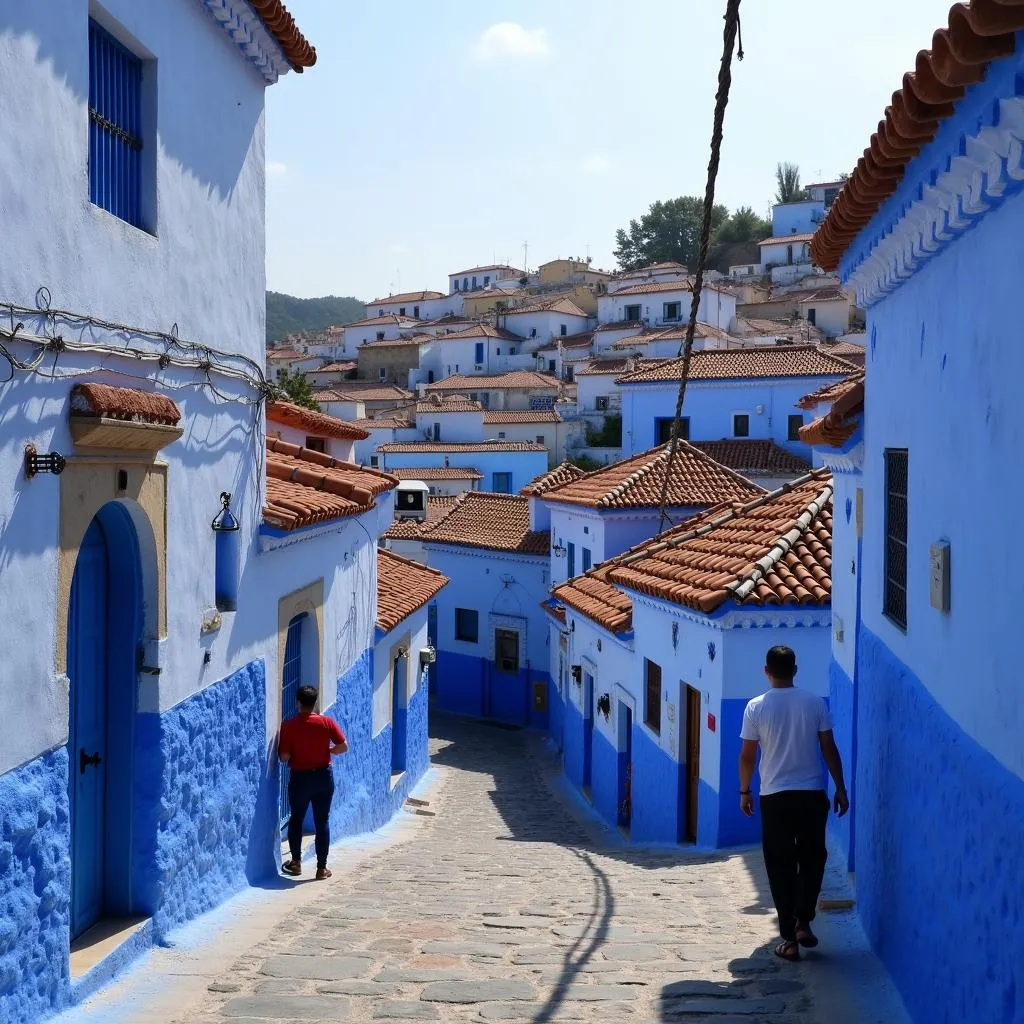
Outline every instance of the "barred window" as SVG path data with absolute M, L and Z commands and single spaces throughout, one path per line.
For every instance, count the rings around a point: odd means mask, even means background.
M 903 630 L 907 628 L 908 512 L 908 449 L 887 449 L 885 453 L 885 486 L 886 498 L 885 521 L 884 584 L 883 613 Z
M 644 720 L 646 725 L 654 732 L 660 734 L 661 718 L 661 688 L 662 678 L 661 667 L 648 659 L 644 659 L 645 677 L 645 691 Z

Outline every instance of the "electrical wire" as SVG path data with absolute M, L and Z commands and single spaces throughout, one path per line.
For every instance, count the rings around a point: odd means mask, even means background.
M 670 439 L 668 456 L 659 504 L 659 536 L 670 522 L 666 509 L 669 483 L 680 437 L 681 420 L 705 269 L 710 239 L 716 180 L 719 166 L 725 112 L 728 102 L 731 83 L 731 68 L 733 52 L 739 32 L 740 22 L 739 12 L 740 0 L 727 0 L 723 38 L 723 50 L 718 80 L 710 155 L 697 262 L 692 290 L 691 308 L 685 337 L 680 354 L 682 358 L 680 381 Z M 743 60 L 742 40 L 740 41 L 738 59 Z

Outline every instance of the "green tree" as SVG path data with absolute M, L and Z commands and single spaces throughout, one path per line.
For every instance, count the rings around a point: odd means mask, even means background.
M 776 171 L 777 190 L 775 199 L 775 203 L 788 203 L 800 201 L 806 198 L 806 193 L 800 184 L 800 174 L 798 165 L 787 162 L 779 162 Z
M 703 199 L 691 196 L 683 196 L 671 200 L 654 202 L 640 220 L 630 220 L 629 230 L 617 229 L 615 257 L 621 270 L 635 270 L 654 263 L 674 261 L 682 264 L 692 271 L 696 266 L 703 213 Z M 727 207 L 717 204 L 713 207 L 711 227 L 712 235 L 728 217 Z
M 714 235 L 709 253 L 709 266 L 726 273 L 730 265 L 759 262 L 759 252 L 757 243 L 771 235 L 771 226 L 770 222 L 758 216 L 750 206 L 743 206 L 734 211 L 722 224 Z
M 277 382 L 277 386 L 283 393 L 287 400 L 306 408 L 313 410 L 320 409 L 305 373 L 297 371 L 291 374 L 288 370 L 283 370 Z

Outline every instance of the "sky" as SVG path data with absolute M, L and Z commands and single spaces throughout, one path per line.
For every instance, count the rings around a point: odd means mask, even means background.
M 592 257 L 594 266 L 612 270 L 615 231 L 642 215 L 653 201 L 704 193 L 726 0 L 498 0 L 474 5 L 454 0 L 286 1 L 300 28 L 317 49 L 318 63 L 301 75 L 290 73 L 267 91 L 267 287 L 299 296 L 354 295 L 366 301 L 389 293 L 427 288 L 447 291 L 447 274 L 494 261 L 532 268 L 555 257 Z M 804 184 L 851 171 L 916 54 L 946 20 L 950 0 L 747 0 L 741 5 L 743 62 L 735 61 L 715 199 L 731 209 L 744 204 L 767 216 L 780 160 L 798 163 Z

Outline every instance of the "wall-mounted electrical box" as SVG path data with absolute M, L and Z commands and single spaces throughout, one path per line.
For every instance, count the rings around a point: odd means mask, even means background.
M 950 543 L 946 541 L 941 541 L 930 546 L 930 602 L 933 607 L 942 612 L 948 612 L 950 608 Z

